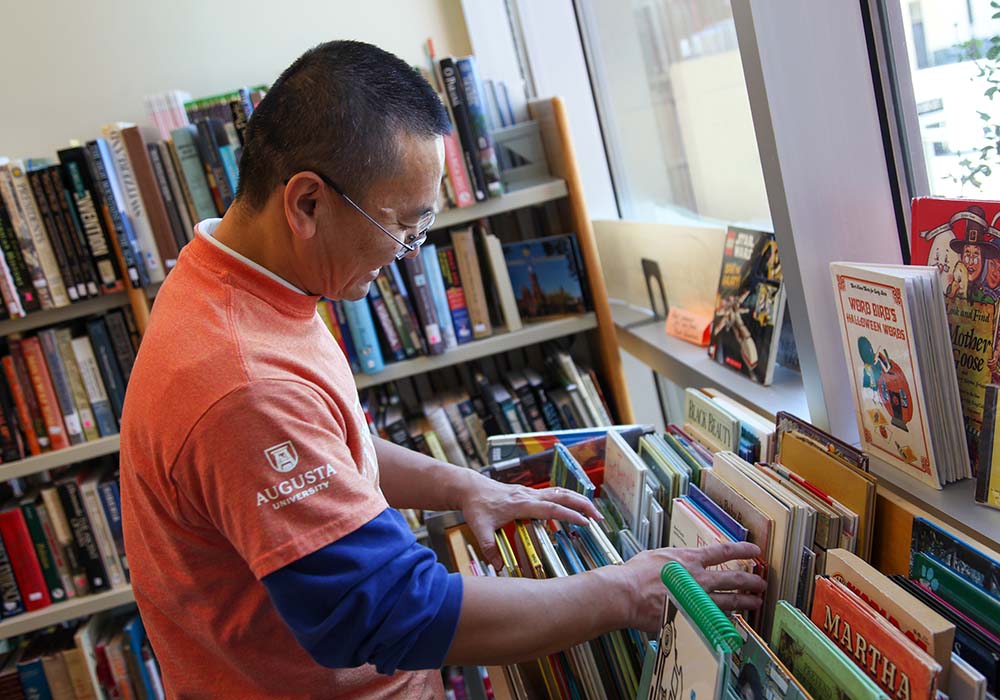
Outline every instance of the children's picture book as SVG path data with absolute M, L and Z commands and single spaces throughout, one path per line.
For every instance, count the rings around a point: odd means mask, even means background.
M 713 359 L 740 372 L 761 384 L 770 384 L 773 376 L 785 307 L 785 297 L 780 260 L 774 235 L 763 231 L 730 227 L 727 232 L 708 352 Z
M 564 234 L 504 244 L 503 251 L 519 313 L 523 319 L 537 319 L 552 316 L 580 313 L 587 311 L 583 267 L 574 234 Z

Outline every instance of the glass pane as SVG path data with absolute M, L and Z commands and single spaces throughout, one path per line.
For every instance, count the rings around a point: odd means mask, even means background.
M 770 217 L 729 0 L 577 0 L 577 4 L 615 186 L 624 218 L 665 223 L 684 223 L 708 220 L 771 229 Z
M 901 3 L 904 32 L 922 143 L 931 195 L 1000 199 L 1000 164 L 996 148 L 1000 134 L 1000 98 L 991 99 L 1000 84 L 1000 21 L 992 16 L 1000 11 L 1000 5 L 990 0 L 888 0 Z

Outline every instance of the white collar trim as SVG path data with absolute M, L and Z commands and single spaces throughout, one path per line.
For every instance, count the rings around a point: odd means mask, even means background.
M 307 295 L 304 291 L 296 287 L 273 272 L 229 247 L 214 237 L 214 233 L 221 222 L 222 218 L 213 218 L 202 221 L 197 225 L 196 230 L 202 237 L 221 250 L 250 267 L 298 294 Z

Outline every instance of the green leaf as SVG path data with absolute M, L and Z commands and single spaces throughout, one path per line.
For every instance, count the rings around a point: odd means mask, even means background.
M 992 117 L 987 113 L 980 111 L 976 110 L 982 120 L 985 121 L 989 121 Z

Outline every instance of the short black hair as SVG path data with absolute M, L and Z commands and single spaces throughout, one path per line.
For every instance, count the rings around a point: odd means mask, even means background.
M 297 172 L 310 170 L 322 173 L 357 197 L 362 197 L 374 182 L 394 174 L 398 165 L 399 135 L 406 133 L 429 138 L 450 132 L 450 119 L 437 93 L 420 73 L 395 55 L 365 42 L 342 40 L 323 43 L 307 51 L 283 72 L 251 115 L 247 128 L 239 166 L 238 200 L 257 210 L 263 207 L 276 187 Z

